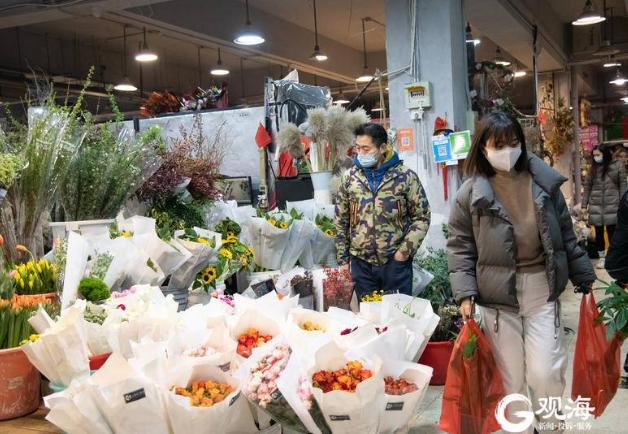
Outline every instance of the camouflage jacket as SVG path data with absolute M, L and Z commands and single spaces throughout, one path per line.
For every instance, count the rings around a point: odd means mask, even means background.
M 404 166 L 399 162 L 385 173 L 375 194 L 371 189 L 367 177 L 361 168 L 354 166 L 343 175 L 336 200 L 336 217 L 337 235 L 336 242 L 338 263 L 342 264 L 347 262 L 351 255 L 376 265 L 384 265 L 397 250 L 410 256 L 414 256 L 428 230 L 430 215 L 429 205 L 423 188 L 416 173 Z

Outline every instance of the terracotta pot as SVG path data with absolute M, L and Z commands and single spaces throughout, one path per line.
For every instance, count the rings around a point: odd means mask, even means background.
M 104 353 L 98 355 L 90 356 L 89 359 L 90 370 L 95 371 L 101 368 L 108 359 L 111 354 L 112 353 Z
M 446 380 L 447 372 L 455 341 L 436 342 L 428 342 L 426 347 L 418 362 L 418 363 L 433 367 L 433 375 L 429 385 L 444 385 Z
M 31 364 L 23 351 L 19 348 L 10 348 L 12 349 L 0 350 L 0 420 L 10 419 L 20 417 L 33 412 L 38 409 L 40 402 L 40 375 L 36 368 Z

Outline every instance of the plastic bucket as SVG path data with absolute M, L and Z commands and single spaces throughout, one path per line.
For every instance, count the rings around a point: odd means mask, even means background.
M 433 375 L 430 382 L 430 385 L 443 385 L 445 384 L 449 363 L 454 346 L 455 341 L 438 342 L 428 342 L 426 347 L 418 362 L 419 364 L 423 364 L 433 368 Z

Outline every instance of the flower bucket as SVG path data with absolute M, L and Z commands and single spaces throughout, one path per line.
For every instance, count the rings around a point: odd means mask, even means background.
M 9 348 L 11 349 L 0 350 L 0 420 L 5 420 L 20 417 L 33 412 L 39 407 L 40 399 L 40 374 L 35 367 L 31 364 L 21 348 Z
M 448 368 L 455 341 L 451 340 L 452 341 L 436 342 L 428 342 L 424 351 L 419 359 L 418 363 L 429 366 L 433 368 L 433 374 L 429 385 L 444 385 L 445 383 Z
M 332 200 L 330 190 L 330 183 L 332 176 L 332 171 L 324 171 L 322 172 L 313 172 L 310 174 L 313 186 L 314 192 L 314 199 L 317 204 L 325 204 L 329 205 L 332 204 Z
M 110 225 L 114 223 L 115 219 L 103 219 L 99 220 L 70 221 L 62 222 L 50 222 L 48 226 L 52 229 L 53 240 L 63 240 L 67 238 L 68 232 L 73 231 L 79 232 L 83 234 L 102 231 L 108 231 Z
M 111 354 L 112 353 L 105 353 L 96 355 L 89 357 L 89 361 L 90 371 L 95 371 L 101 368 L 108 359 Z
M 183 289 L 169 288 L 165 286 L 161 287 L 162 293 L 166 296 L 170 294 L 173 295 L 174 300 L 178 303 L 178 311 L 182 311 L 186 309 L 188 305 L 189 290 L 186 288 Z

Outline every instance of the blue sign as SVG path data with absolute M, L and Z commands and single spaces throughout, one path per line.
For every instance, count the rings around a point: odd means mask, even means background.
M 444 135 L 438 135 L 432 137 L 432 143 L 434 159 L 434 163 L 442 163 L 447 161 L 452 160 L 451 144 L 448 136 Z

